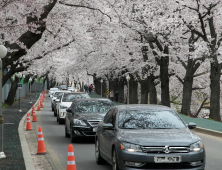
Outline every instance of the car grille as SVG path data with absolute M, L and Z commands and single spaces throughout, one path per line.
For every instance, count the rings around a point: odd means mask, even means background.
M 97 127 L 101 120 L 88 120 L 89 125 L 93 127 Z
M 189 151 L 189 147 L 173 146 L 142 146 L 142 151 L 145 153 L 188 153 Z
M 96 133 L 91 131 L 83 131 L 81 132 L 85 135 L 83 136 L 95 136 Z
M 170 170 L 175 169 L 191 169 L 199 167 L 199 166 L 194 167 L 190 166 L 190 163 L 157 163 L 159 164 L 155 163 L 148 163 L 143 166 L 137 169 L 148 169 L 146 170 L 153 169 L 162 169 L 160 170 L 165 169 L 163 170 L 172 169 Z

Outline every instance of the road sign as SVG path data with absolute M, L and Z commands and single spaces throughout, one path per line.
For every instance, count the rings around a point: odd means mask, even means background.
M 110 94 L 109 93 L 109 89 L 106 90 L 106 95 Z
M 20 83 L 17 84 L 18 89 L 21 89 L 22 88 L 22 84 Z

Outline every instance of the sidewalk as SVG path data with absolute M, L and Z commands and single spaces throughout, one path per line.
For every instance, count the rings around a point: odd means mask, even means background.
M 186 123 L 192 122 L 197 124 L 197 129 L 196 127 L 193 131 L 206 133 L 208 134 L 222 137 L 222 122 L 219 122 L 207 119 L 199 118 L 194 118 L 180 114 L 181 117 L 184 121 Z M 92 93 L 88 95 L 93 98 L 100 98 L 101 96 L 95 93 Z M 114 102 L 114 105 L 122 105 L 125 103 L 120 103 Z
M 20 121 L 27 112 L 31 109 L 32 105 L 33 104 L 35 103 L 39 96 L 39 92 L 36 98 L 35 94 L 27 95 L 21 100 L 21 108 L 22 112 L 19 112 L 19 102 L 17 102 L 10 107 L 7 108 L 2 110 L 4 120 L 3 133 L 3 151 L 6 157 L 7 158 L 4 158 L 0 159 L 0 170 L 25 170 L 26 168 L 21 145 L 20 138 L 18 131 L 18 129 Z M 31 101 L 32 103 L 30 103 L 30 95 L 31 97 Z

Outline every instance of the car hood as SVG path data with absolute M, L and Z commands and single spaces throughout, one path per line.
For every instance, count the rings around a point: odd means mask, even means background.
M 59 105 L 63 106 L 70 107 L 72 103 L 73 102 L 63 102 Z
M 163 146 L 167 145 L 174 146 L 187 146 L 199 140 L 200 140 L 200 138 L 191 132 L 188 128 L 184 128 L 185 129 L 143 129 L 139 130 L 131 129 L 119 129 L 118 136 L 119 140 L 127 142 L 141 145 L 146 146 L 148 145 L 153 146 Z
M 75 113 L 75 118 L 82 120 L 102 120 L 105 115 L 105 113 L 77 113 L 76 115 Z

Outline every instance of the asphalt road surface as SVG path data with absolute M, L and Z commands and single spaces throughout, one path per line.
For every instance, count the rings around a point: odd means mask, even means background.
M 64 170 L 66 169 L 67 162 L 67 158 L 68 146 L 70 143 L 70 138 L 65 138 L 65 129 L 63 124 L 59 125 L 54 116 L 54 114 L 51 110 L 51 102 L 49 97 L 45 97 L 44 108 L 42 108 L 42 112 L 38 116 L 38 123 L 42 128 L 45 144 L 46 149 L 48 153 L 51 157 L 51 162 L 53 166 L 53 169 Z M 73 143 L 76 165 L 78 170 L 112 170 L 111 165 L 107 164 L 103 165 L 97 165 L 95 159 L 94 142 L 94 138 L 78 141 L 77 143 Z M 206 170 L 221 170 L 222 164 L 221 157 L 222 159 L 222 148 L 221 150 L 222 143 L 222 139 L 218 137 L 215 137 L 208 135 L 197 133 L 195 133 L 201 137 L 204 143 L 207 155 Z

